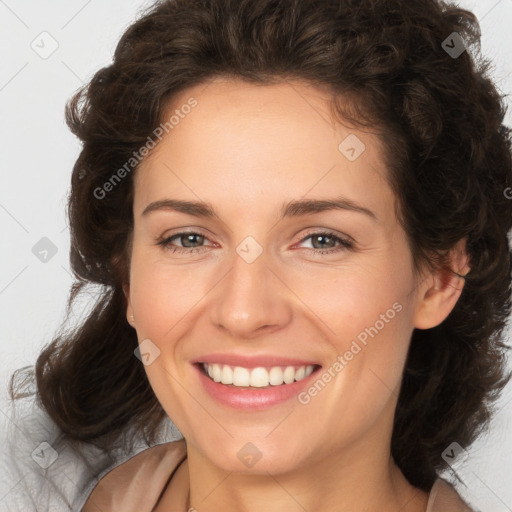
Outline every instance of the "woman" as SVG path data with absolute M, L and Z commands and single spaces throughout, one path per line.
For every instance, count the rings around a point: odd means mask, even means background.
M 294 0 L 170 0 L 159 2 L 125 32 L 116 49 L 113 64 L 100 70 L 67 106 L 67 123 L 84 144 L 73 171 L 69 205 L 72 267 L 77 278 L 70 305 L 88 282 L 105 286 L 95 309 L 74 332 L 63 333 L 42 351 L 35 368 L 37 403 L 50 422 L 54 432 L 32 457 L 44 459 L 47 483 L 53 474 L 66 475 L 72 484 L 53 486 L 53 494 L 33 496 L 37 510 L 127 511 L 202 510 L 445 511 L 472 510 L 440 475 L 489 421 L 491 402 L 506 382 L 504 327 L 510 312 L 510 252 L 507 235 L 511 228 L 512 204 L 504 192 L 512 185 L 511 132 L 503 127 L 504 104 L 487 74 L 487 67 L 468 53 L 478 41 L 478 25 L 472 13 L 432 0 Z

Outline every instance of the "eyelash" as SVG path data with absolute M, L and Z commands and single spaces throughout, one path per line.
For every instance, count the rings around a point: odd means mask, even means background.
M 335 253 L 348 250 L 354 250 L 354 243 L 348 239 L 342 238 L 331 232 L 323 231 L 317 232 L 315 231 L 310 233 L 300 240 L 299 243 L 303 243 L 308 239 L 314 236 L 325 236 L 340 244 L 338 247 L 331 248 L 326 250 L 310 248 L 306 248 L 307 251 L 323 255 Z M 163 247 L 164 250 L 168 250 L 174 253 L 191 253 L 201 251 L 204 247 L 187 248 L 176 246 L 170 246 L 171 240 L 186 235 L 197 235 L 206 239 L 207 237 L 203 234 L 199 232 L 194 232 L 183 232 L 177 233 L 169 237 L 162 239 L 157 242 L 157 245 Z

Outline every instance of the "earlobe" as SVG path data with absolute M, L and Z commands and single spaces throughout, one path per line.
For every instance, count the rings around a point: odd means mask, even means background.
M 414 320 L 414 327 L 420 329 L 428 329 L 436 326 L 442 323 L 449 315 L 455 306 L 462 292 L 465 282 L 464 276 L 469 272 L 469 257 L 466 251 L 466 239 L 462 239 L 457 244 L 450 252 L 450 269 L 442 268 L 434 270 L 425 280 L 419 291 L 418 302 Z
M 135 326 L 135 319 L 133 314 L 133 310 L 131 304 L 129 289 L 129 285 L 128 284 L 124 284 L 122 288 L 123 288 L 123 292 L 125 296 L 126 302 L 127 303 L 126 316 L 127 320 L 130 325 Z

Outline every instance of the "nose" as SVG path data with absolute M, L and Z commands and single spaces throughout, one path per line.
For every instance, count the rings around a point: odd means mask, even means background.
M 211 319 L 218 329 L 222 329 L 229 335 L 236 339 L 252 339 L 266 333 L 273 332 L 286 327 L 292 318 L 292 301 L 293 295 L 279 275 L 279 271 L 270 267 L 265 250 L 257 259 L 249 263 L 235 252 L 231 268 L 215 288 L 215 292 L 212 296 Z

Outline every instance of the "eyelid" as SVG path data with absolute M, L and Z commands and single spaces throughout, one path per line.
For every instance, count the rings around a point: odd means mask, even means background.
M 348 235 L 341 233 L 335 231 L 327 228 L 313 228 L 303 236 L 299 242 L 303 242 L 306 239 L 312 235 L 324 235 L 340 239 L 348 243 L 355 245 L 355 240 Z
M 170 234 L 166 235 L 162 235 L 156 240 L 157 245 L 160 245 L 165 247 L 168 242 L 172 239 L 176 238 L 180 238 L 180 236 L 189 234 L 194 235 L 198 235 L 211 242 L 210 237 L 199 228 L 192 228 L 189 230 L 182 230 L 175 233 Z M 186 250 L 191 251 L 195 249 L 201 249 L 203 247 L 196 248 L 189 248 L 177 246 L 180 248 Z M 209 246 L 202 246 L 207 247 Z
M 356 250 L 356 245 L 354 239 L 347 235 L 340 234 L 328 229 L 320 229 L 316 228 L 308 233 L 298 242 L 294 246 L 302 243 L 314 235 L 319 236 L 325 236 L 330 238 L 339 243 L 337 246 L 323 250 L 321 249 L 309 248 L 302 248 L 315 256 L 327 256 L 333 254 L 339 254 L 343 252 Z

